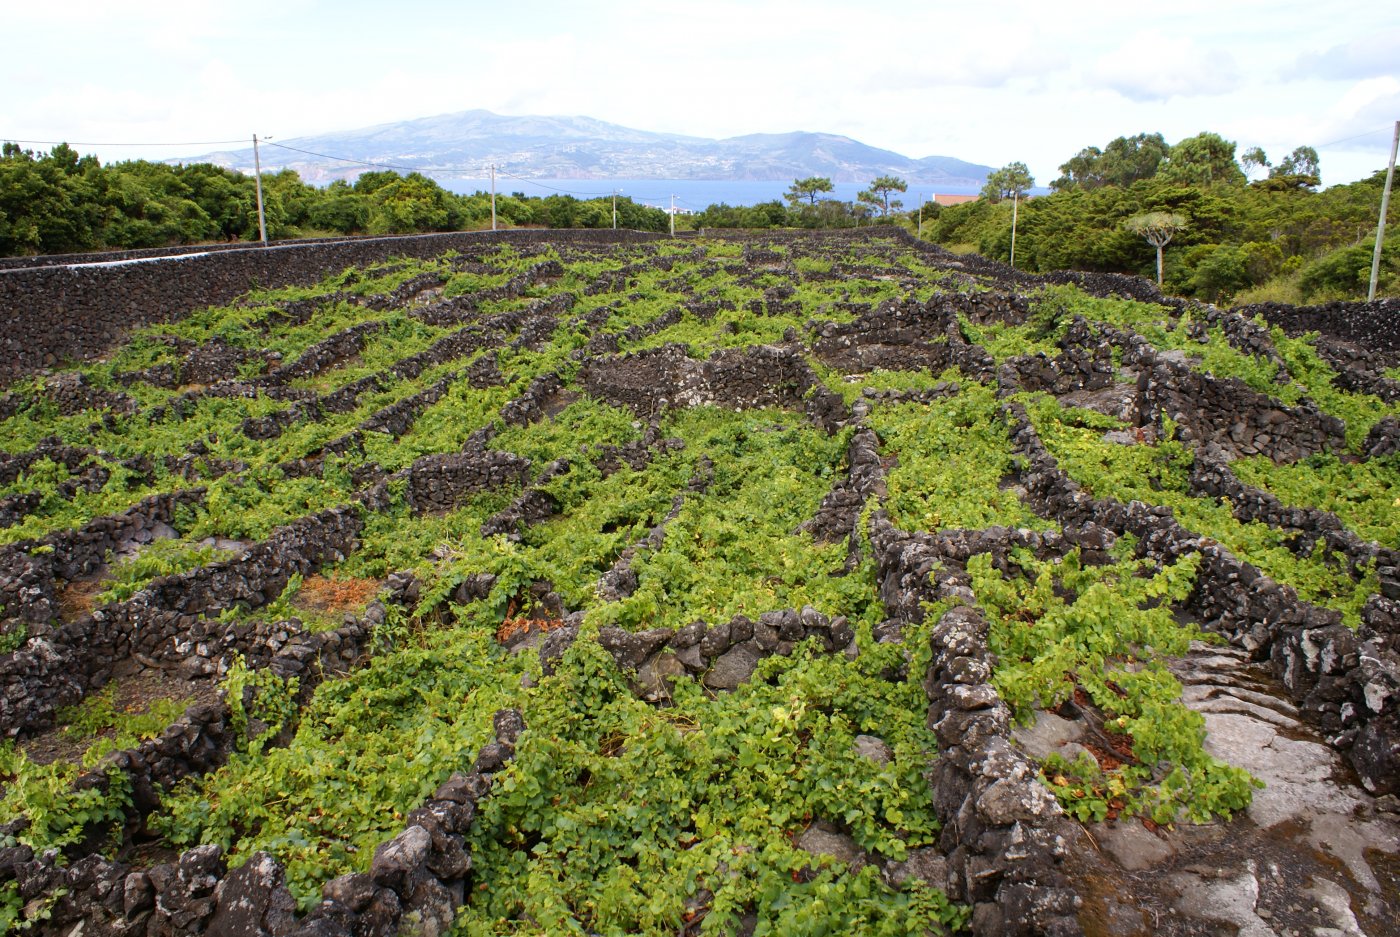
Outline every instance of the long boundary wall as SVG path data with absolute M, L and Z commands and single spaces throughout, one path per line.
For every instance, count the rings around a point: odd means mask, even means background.
M 5 327 L 0 339 L 0 384 L 39 369 L 94 357 L 111 347 L 133 328 L 179 318 L 193 309 L 225 303 L 253 288 L 313 284 L 333 271 L 401 256 L 421 258 L 492 243 L 527 244 L 553 243 L 602 245 L 660 240 L 664 235 L 635 231 L 516 229 L 285 243 L 266 247 L 217 245 L 196 249 L 160 249 L 91 255 L 70 255 L 0 260 L 0 315 Z M 716 229 L 703 232 L 711 236 L 758 241 L 819 237 L 836 240 L 876 236 L 895 237 L 914 247 L 978 274 L 1006 280 L 1026 289 L 1041 283 L 1072 282 L 1094 295 L 1117 294 L 1146 301 L 1183 303 L 1162 297 L 1155 285 L 1142 277 L 1062 271 L 1044 276 L 1027 274 L 975 255 L 954 255 L 893 225 L 829 231 L 747 231 Z M 1371 303 L 1334 303 L 1306 308 L 1269 304 L 1238 309 L 1247 316 L 1257 314 L 1293 333 L 1312 330 L 1369 348 L 1393 361 L 1400 353 L 1400 299 Z
M 131 328 L 179 318 L 194 309 L 228 302 L 253 288 L 313 284 L 334 271 L 397 257 L 428 258 L 450 251 L 497 243 L 521 245 L 551 243 L 578 245 L 632 243 L 659 239 L 661 235 L 633 231 L 555 230 L 515 230 L 500 232 L 464 232 L 188 252 L 177 255 L 0 270 L 0 313 L 5 325 L 0 340 L 0 383 L 42 368 L 95 357 L 118 342 Z

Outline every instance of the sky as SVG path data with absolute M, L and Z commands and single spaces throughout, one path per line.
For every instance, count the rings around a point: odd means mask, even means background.
M 582 115 L 643 130 L 713 137 L 800 130 L 841 134 L 915 158 L 942 154 L 997 167 L 1022 160 L 1044 186 L 1079 149 L 1140 132 L 1161 132 L 1170 143 L 1209 129 L 1277 161 L 1301 144 L 1318 148 L 1324 185 L 1353 181 L 1385 167 L 1400 106 L 1400 5 L 1354 0 L 1178 0 L 1169 4 L 1111 2 L 832 2 L 828 0 L 661 0 L 655 2 L 355 0 L 242 0 L 234 4 L 164 0 L 31 2 L 0 0 L 5 49 L 0 65 L 0 140 L 70 141 L 104 160 L 195 156 L 261 135 L 279 140 L 478 108 L 511 115 Z

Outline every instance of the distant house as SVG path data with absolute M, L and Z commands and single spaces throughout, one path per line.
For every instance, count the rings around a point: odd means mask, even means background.
M 980 196 L 976 195 L 934 194 L 932 201 L 941 206 L 952 206 L 978 200 Z

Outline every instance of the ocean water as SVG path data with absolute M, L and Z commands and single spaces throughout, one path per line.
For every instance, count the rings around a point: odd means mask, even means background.
M 518 192 L 534 197 L 544 197 L 553 194 L 568 194 L 580 199 L 609 197 L 615 189 L 639 203 L 667 209 L 674 194 L 676 207 L 684 211 L 700 211 L 712 204 L 726 203 L 732 206 L 745 206 L 773 200 L 782 200 L 792 181 L 667 180 L 553 179 L 526 180 L 509 177 L 497 177 L 497 192 L 503 194 Z M 908 192 L 898 196 L 907 210 L 917 207 L 921 198 L 930 200 L 936 194 L 976 194 L 976 188 L 911 184 Z M 490 191 L 490 179 L 444 179 L 439 182 L 448 190 L 461 194 Z M 853 202 L 857 193 L 868 186 L 864 183 L 835 183 L 835 191 L 821 197 Z

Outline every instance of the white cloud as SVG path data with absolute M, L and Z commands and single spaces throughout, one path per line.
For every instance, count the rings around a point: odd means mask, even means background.
M 1368 173 L 1385 164 L 1396 117 L 1400 114 L 1400 79 L 1389 76 L 1358 81 L 1347 89 L 1316 125 L 1316 137 L 1325 168 L 1329 162 L 1346 167 L 1345 175 L 1353 177 Z
M 1400 29 L 1389 29 L 1374 32 L 1331 47 L 1321 52 L 1310 52 L 1299 56 L 1293 68 L 1284 76 L 1291 78 L 1364 79 L 1380 76 L 1400 76 Z
M 942 154 L 994 165 L 1022 159 L 1046 179 L 1077 149 L 1125 134 L 1159 131 L 1173 140 L 1204 130 L 1281 152 L 1387 127 L 1400 110 L 1392 84 L 1339 84 L 1341 71 L 1382 65 L 1400 27 L 1400 17 L 1381 8 L 1360 24 L 1344 0 L 1182 0 L 1160 11 L 1108 0 L 1079 0 L 1057 7 L 1031 0 L 976 5 L 884 0 L 856 9 L 835 0 L 601 0 L 590 4 L 520 0 L 487 8 L 428 0 L 398 0 L 393 13 L 369 0 L 248 0 L 235 6 L 156 0 L 124 6 L 105 0 L 74 0 L 64 5 L 24 4 L 6 12 L 7 50 L 0 62 L 0 84 L 34 90 L 0 97 L 0 134 L 40 139 L 176 141 L 274 135 L 280 140 L 476 108 L 509 114 L 584 115 L 641 129 L 711 137 L 796 130 L 839 133 L 911 156 Z M 98 151 L 103 159 L 189 155 L 208 148 L 180 152 L 119 148 Z M 1322 150 L 1326 166 L 1341 165 L 1337 150 Z M 1376 159 L 1367 149 L 1360 172 Z
M 1000 88 L 1021 80 L 1039 86 L 1056 74 L 1066 70 L 1072 61 L 1068 54 L 1057 45 L 1030 41 L 1029 37 L 1012 37 L 983 44 L 951 44 L 897 65 L 875 68 L 862 82 L 862 88 L 871 91 L 934 91 L 949 87 Z
M 1345 122 L 1372 122 L 1382 119 L 1383 114 L 1394 116 L 1400 103 L 1400 79 L 1390 76 L 1367 79 L 1356 83 L 1343 94 L 1334 109 L 1334 114 Z
M 1219 49 L 1203 48 L 1190 38 L 1169 36 L 1155 30 L 1136 33 L 1113 50 L 1099 57 L 1088 76 L 1093 85 L 1114 91 L 1134 101 L 1151 101 L 1185 97 L 1221 95 L 1234 90 L 1240 83 L 1240 72 L 1232 53 Z

